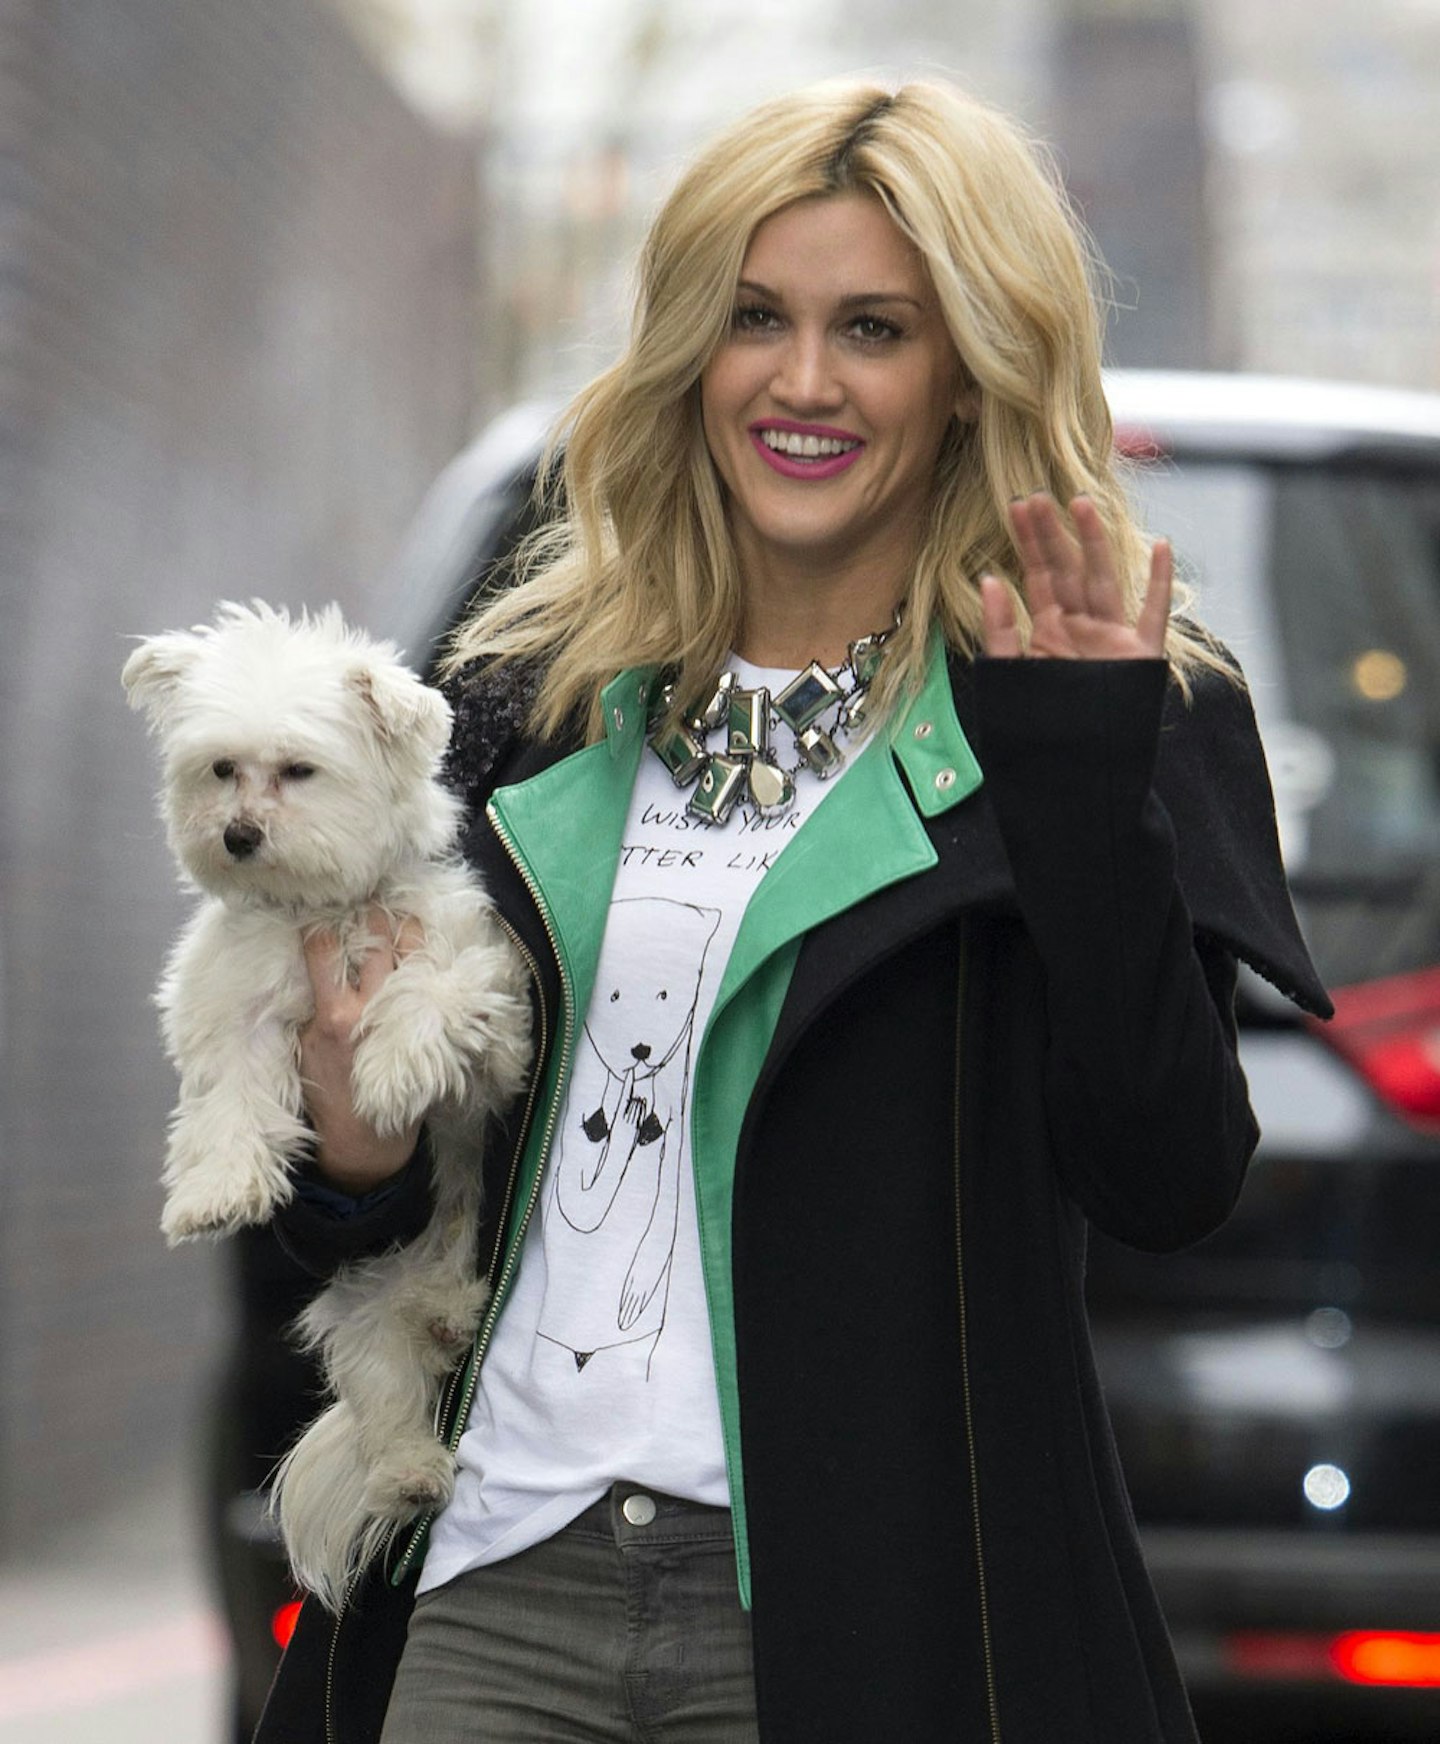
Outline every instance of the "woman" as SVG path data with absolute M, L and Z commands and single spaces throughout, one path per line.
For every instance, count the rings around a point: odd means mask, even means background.
M 279 1677 L 262 1739 L 376 1739 L 386 1739 L 989 1740 L 1134 1744 L 1195 1736 L 1139 1553 L 1091 1360 L 1082 1296 L 1086 1223 L 1150 1249 L 1193 1242 L 1228 1215 L 1257 1135 L 1236 1056 L 1232 998 L 1238 957 L 1312 1011 L 1327 1007 L 1293 922 L 1249 703 L 1224 654 L 1170 609 L 1170 551 L 1141 538 L 1115 476 L 1085 253 L 1053 184 L 1011 124 L 942 85 L 813 88 L 756 111 L 709 148 L 665 204 L 645 248 L 635 336 L 621 361 L 580 396 L 565 426 L 566 519 L 538 544 L 518 589 L 482 605 L 456 646 L 454 773 L 472 807 L 468 847 L 533 966 L 541 1047 L 529 1098 L 485 1149 L 492 1312 L 446 1408 L 460 1463 L 454 1503 L 367 1575 L 336 1626 L 309 1607 Z M 305 1041 L 320 1182 L 376 1197 L 341 1217 L 314 1186 L 285 1217 L 284 1238 L 318 1267 L 414 1233 L 425 1213 L 423 1164 L 355 1124 L 346 1095 L 349 1030 L 394 953 L 379 954 L 354 991 L 330 992 L 323 943 L 311 946 L 318 1015 Z

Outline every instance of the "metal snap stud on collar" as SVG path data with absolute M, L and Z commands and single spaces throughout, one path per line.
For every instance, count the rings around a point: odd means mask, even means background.
M 934 730 L 932 722 L 922 721 L 915 726 L 913 735 L 916 740 L 923 740 L 929 737 Z
M 945 768 L 938 773 L 935 778 L 935 787 L 942 792 L 953 786 L 957 778 L 954 768 Z
M 627 1522 L 636 1526 L 645 1526 L 653 1522 L 657 1514 L 657 1507 L 653 1498 L 648 1495 L 637 1493 L 627 1497 L 622 1504 L 622 1512 Z
M 613 709 L 613 717 L 614 725 L 617 731 L 623 731 L 625 723 L 625 716 L 622 708 L 618 707 Z

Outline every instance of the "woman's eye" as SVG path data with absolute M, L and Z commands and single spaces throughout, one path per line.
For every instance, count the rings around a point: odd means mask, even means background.
M 301 781 L 312 777 L 316 772 L 315 767 L 306 763 L 298 762 L 285 766 L 280 773 L 284 779 L 294 781 Z
M 211 765 L 213 775 L 219 780 L 227 780 L 233 777 L 235 773 L 235 763 L 228 759 L 218 759 Z
M 737 332 L 761 332 L 769 330 L 777 319 L 773 311 L 762 305 L 742 305 L 735 310 L 731 324 Z
M 900 329 L 892 322 L 877 316 L 863 315 L 856 318 L 852 324 L 852 330 L 858 338 L 868 342 L 880 342 L 899 337 Z

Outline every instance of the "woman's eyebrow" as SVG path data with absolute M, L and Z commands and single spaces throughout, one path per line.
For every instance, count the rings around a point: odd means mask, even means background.
M 921 301 L 905 291 L 891 290 L 878 290 L 848 294 L 838 299 L 837 307 L 848 308 L 883 303 L 902 303 L 918 308 L 924 307 Z M 737 286 L 738 291 L 779 303 L 784 303 L 783 293 L 755 281 L 742 279 Z

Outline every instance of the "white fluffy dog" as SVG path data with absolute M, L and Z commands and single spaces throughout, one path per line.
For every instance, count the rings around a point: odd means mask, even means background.
M 454 1462 L 431 1428 L 441 1380 L 464 1352 L 486 1302 L 473 1265 L 480 1182 L 475 1162 L 481 1122 L 520 1090 L 531 1051 L 525 969 L 471 872 L 452 854 L 461 808 L 436 777 L 451 725 L 448 704 L 398 661 L 392 649 L 346 629 L 336 608 L 296 619 L 258 603 L 221 606 L 214 626 L 143 640 L 121 675 L 131 704 L 144 710 L 164 752 L 163 811 L 173 852 L 205 898 L 172 952 L 158 992 L 165 1038 L 182 1080 L 165 1162 L 163 1230 L 172 1243 L 264 1221 L 293 1194 L 292 1167 L 307 1151 L 297 1035 L 314 1010 L 301 939 L 318 926 L 335 930 L 350 975 L 369 944 L 368 910 L 418 920 L 424 935 L 367 1001 L 351 1079 L 356 1109 L 380 1133 L 397 1134 L 424 1117 L 433 1155 L 436 1211 L 424 1235 L 403 1249 L 342 1271 L 301 1317 L 299 1335 L 322 1354 L 334 1400 L 284 1460 L 277 1481 L 278 1513 L 296 1574 L 334 1609 L 352 1575 L 397 1524 L 449 1498 Z

